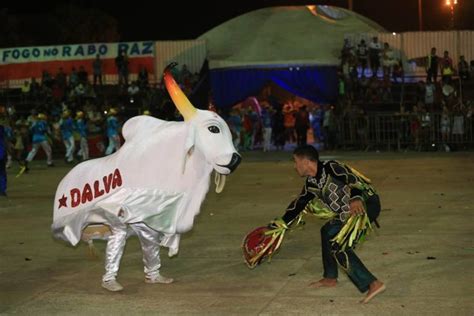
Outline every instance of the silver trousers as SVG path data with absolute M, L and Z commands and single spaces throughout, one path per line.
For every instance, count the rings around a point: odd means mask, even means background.
M 131 224 L 123 224 L 119 226 L 110 227 L 112 232 L 107 242 L 105 260 L 105 269 L 106 273 L 103 276 L 102 280 L 107 281 L 115 279 L 117 276 L 127 237 L 127 227 L 131 229 L 138 237 L 141 245 L 143 257 L 144 269 L 146 277 L 152 279 L 158 275 L 161 264 L 159 253 L 160 249 L 159 242 L 162 237 L 162 233 L 155 231 L 143 223 L 135 223 Z

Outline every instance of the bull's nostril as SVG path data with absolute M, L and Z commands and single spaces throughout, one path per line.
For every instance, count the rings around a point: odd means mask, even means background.
M 239 154 L 235 153 L 233 153 L 230 163 L 226 165 L 218 165 L 227 168 L 232 172 L 235 170 L 240 163 L 242 158 L 241 157 Z
M 241 160 L 241 156 L 239 154 L 235 153 L 233 153 L 231 161 L 229 164 L 228 168 L 233 172 L 237 167 L 240 164 Z

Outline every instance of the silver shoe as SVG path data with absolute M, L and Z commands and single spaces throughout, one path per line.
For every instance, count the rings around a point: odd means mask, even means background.
M 121 291 L 123 290 L 123 286 L 114 279 L 113 280 L 103 281 L 102 282 L 102 287 L 110 291 L 114 292 Z
M 152 284 L 160 283 L 163 284 L 169 284 L 175 281 L 173 280 L 175 279 L 171 278 L 165 277 L 159 274 L 158 275 L 153 277 L 154 278 L 145 278 L 145 283 Z

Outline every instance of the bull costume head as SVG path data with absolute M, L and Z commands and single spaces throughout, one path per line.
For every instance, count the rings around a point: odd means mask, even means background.
M 215 174 L 216 192 L 221 193 L 225 184 L 225 176 L 231 173 L 236 169 L 242 159 L 233 146 L 231 133 L 227 125 L 223 119 L 214 112 L 199 110 L 193 106 L 174 79 L 171 73 L 171 69 L 176 66 L 176 63 L 172 63 L 166 67 L 164 74 L 164 79 L 166 87 L 174 103 L 186 122 L 191 122 L 188 135 L 185 144 L 184 153 L 185 157 L 183 165 L 183 172 L 184 170 L 187 156 L 192 155 L 195 147 L 199 148 L 205 156 L 206 161 L 212 164 Z

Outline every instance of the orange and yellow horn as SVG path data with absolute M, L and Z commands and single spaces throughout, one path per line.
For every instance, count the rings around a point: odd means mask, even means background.
M 171 73 L 171 69 L 176 66 L 176 63 L 171 63 L 165 68 L 164 73 L 164 79 L 167 90 L 171 97 L 175 105 L 185 120 L 187 121 L 193 118 L 196 113 L 196 109 L 190 102 L 179 86 L 174 79 Z

